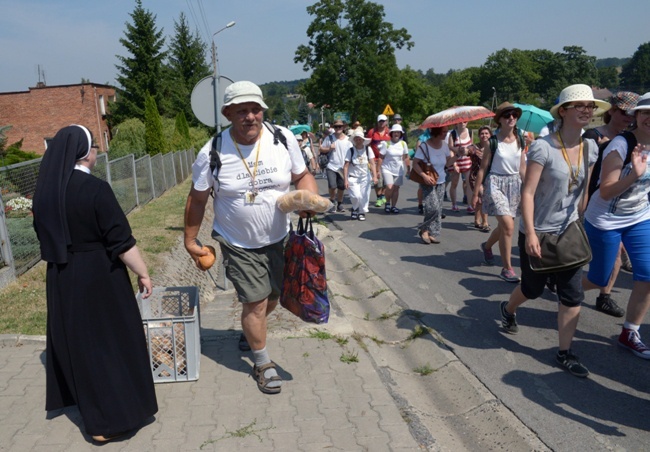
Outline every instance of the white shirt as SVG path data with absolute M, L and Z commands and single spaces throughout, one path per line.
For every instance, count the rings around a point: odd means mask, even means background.
M 382 164 L 381 171 L 386 172 L 395 176 L 399 176 L 404 174 L 403 155 L 408 153 L 408 149 L 404 140 L 400 140 L 396 143 L 391 142 L 386 142 L 387 146 L 379 149 L 383 159 Z
M 496 153 L 496 155 L 492 156 L 492 161 L 490 171 L 492 174 L 503 175 L 511 175 L 518 174 L 520 169 L 522 149 L 520 147 L 519 140 L 518 138 L 510 143 L 506 143 L 499 141 Z
M 334 143 L 334 148 L 330 152 L 329 162 L 328 163 L 327 168 L 333 171 L 341 171 L 342 175 L 342 169 L 344 165 L 345 159 L 347 152 L 352 145 L 348 138 L 346 137 L 343 139 L 337 139 Z
M 207 142 L 200 151 L 192 167 L 192 179 L 194 188 L 199 191 L 204 191 L 214 188 L 214 214 L 213 229 L 227 240 L 230 244 L 247 249 L 254 249 L 278 242 L 287 235 L 289 227 L 289 216 L 278 209 L 276 205 L 277 198 L 289 191 L 292 174 L 302 174 L 306 168 L 297 140 L 288 130 L 280 128 L 287 139 L 288 150 L 280 143 L 273 145 L 273 133 L 264 126 L 259 142 L 251 145 L 237 145 L 246 163 L 242 159 L 236 149 L 230 134 L 230 128 L 223 131 L 220 156 L 222 165 L 218 173 L 218 183 L 210 172 L 210 152 L 212 139 Z M 254 187 L 259 190 L 254 203 L 248 203 L 245 194 L 253 189 L 250 173 L 254 171 L 258 143 L 260 147 Z
M 445 182 L 446 174 L 445 169 L 447 158 L 451 156 L 451 151 L 448 146 L 448 141 L 444 140 L 440 148 L 436 149 L 432 147 L 425 141 L 418 147 L 414 156 L 414 159 L 419 159 L 426 163 L 430 162 L 438 174 L 439 176 L 437 181 L 437 185 L 444 184 Z M 429 158 L 424 153 L 426 152 Z
M 369 159 L 374 159 L 374 154 L 370 146 L 368 146 L 364 149 L 357 149 L 351 146 L 347 151 L 345 159 L 346 162 L 351 162 L 348 168 L 348 177 L 351 179 L 360 179 L 365 177 L 370 173 L 369 166 Z

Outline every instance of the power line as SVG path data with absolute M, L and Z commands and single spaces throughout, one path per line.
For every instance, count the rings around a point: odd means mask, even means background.
M 208 24 L 205 12 L 203 7 L 203 3 L 202 0 L 197 0 L 197 4 L 198 4 L 201 15 L 201 16 L 205 29 L 208 38 L 207 42 L 210 42 L 212 36 L 211 33 L 210 28 Z

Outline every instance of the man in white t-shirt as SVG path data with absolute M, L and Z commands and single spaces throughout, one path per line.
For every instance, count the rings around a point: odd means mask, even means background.
M 243 351 L 252 350 L 254 361 L 253 374 L 259 388 L 263 393 L 273 394 L 280 393 L 282 382 L 266 349 L 267 317 L 276 307 L 280 295 L 284 265 L 284 243 L 288 233 L 290 218 L 276 207 L 277 198 L 289 191 L 292 181 L 297 189 L 306 189 L 318 194 L 317 183 L 306 167 L 298 143 L 293 134 L 284 128 L 278 128 L 264 123 L 264 112 L 268 107 L 264 102 L 260 88 L 251 82 L 241 81 L 226 87 L 222 113 L 233 125 L 222 132 L 219 156 L 222 165 L 212 172 L 210 167 L 212 139 L 201 149 L 192 167 L 192 187 L 186 203 L 184 240 L 186 249 L 199 268 L 198 258 L 208 254 L 196 242 L 211 190 L 214 191 L 214 216 L 212 236 L 219 243 L 226 265 L 226 275 L 232 282 L 243 306 L 241 320 L 243 332 L 238 347 Z M 284 140 L 276 139 L 276 131 L 284 136 Z
M 342 213 L 346 211 L 342 204 L 345 188 L 343 169 L 345 162 L 345 156 L 351 145 L 346 132 L 346 125 L 342 120 L 338 120 L 333 123 L 336 139 L 333 143 L 328 153 L 329 158 L 326 170 L 328 182 L 329 195 L 330 201 L 335 205 L 329 213 L 337 212 Z

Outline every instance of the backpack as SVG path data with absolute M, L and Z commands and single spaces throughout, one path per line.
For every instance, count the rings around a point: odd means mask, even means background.
M 489 141 L 489 145 L 491 156 L 487 171 L 484 175 L 483 180 L 484 184 L 487 178 L 487 177 L 490 172 L 493 161 L 493 157 L 497 151 L 498 145 L 498 139 L 495 133 L 490 137 Z M 526 146 L 525 140 L 521 131 L 517 128 L 515 131 L 517 135 L 520 147 L 523 151 Z
M 600 175 L 604 150 L 609 145 L 611 141 L 607 141 L 598 145 L 598 157 L 593 167 L 592 174 L 588 189 L 588 199 L 592 196 L 595 191 L 600 187 Z M 616 136 L 622 136 L 627 141 L 627 153 L 623 165 L 624 166 L 631 162 L 631 154 L 637 143 L 636 136 L 630 131 L 624 131 Z
M 220 131 L 212 140 L 210 154 L 210 170 L 216 180 L 217 180 L 218 172 L 222 164 L 220 158 L 222 136 Z M 273 133 L 274 140 L 272 144 L 277 145 L 280 141 L 288 152 L 288 146 L 286 136 L 282 133 L 281 129 L 272 124 L 264 122 L 266 128 Z M 215 168 L 217 171 L 217 175 L 214 174 Z
M 311 162 L 306 152 L 302 146 L 300 149 L 307 169 L 311 168 L 310 167 Z

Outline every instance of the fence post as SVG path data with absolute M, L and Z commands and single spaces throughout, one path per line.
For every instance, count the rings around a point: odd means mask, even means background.
M 156 193 L 156 190 L 153 177 L 153 169 L 151 161 L 151 157 L 147 154 L 147 158 L 149 170 L 149 174 L 150 182 L 152 189 L 152 196 L 154 200 L 158 197 Z
M 135 157 L 132 153 L 131 155 L 132 165 L 132 171 L 134 183 L 135 197 L 135 202 L 137 206 L 140 206 L 138 189 L 137 176 L 135 164 Z
M 0 193 L 0 251 L 2 259 L 9 269 L 9 274 L 6 274 L 6 271 L 0 271 L 0 288 L 4 287 L 16 278 L 15 268 L 8 231 L 6 225 L 4 204 Z

